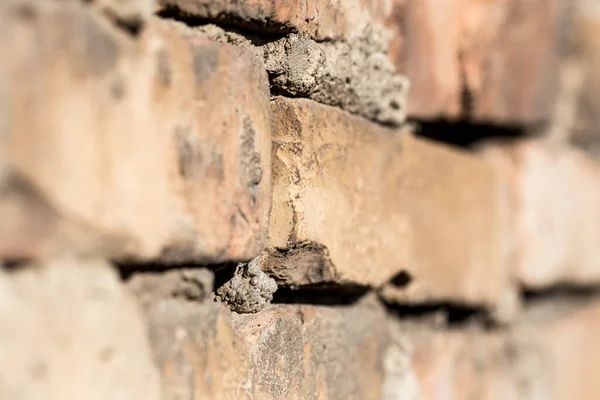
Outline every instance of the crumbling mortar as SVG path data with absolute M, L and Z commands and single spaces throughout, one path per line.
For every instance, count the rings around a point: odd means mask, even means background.
M 288 97 L 308 98 L 324 104 L 341 108 L 349 112 L 387 126 L 399 126 L 404 124 L 406 116 L 406 99 L 409 86 L 408 78 L 398 74 L 387 54 L 387 38 L 373 29 L 365 29 L 362 34 L 349 41 L 331 39 L 318 41 L 312 38 L 306 33 L 288 33 L 284 36 L 269 41 L 265 35 L 244 32 L 212 24 L 188 26 L 185 21 L 171 19 L 171 23 L 178 24 L 181 31 L 187 30 L 189 34 L 202 34 L 215 41 L 244 47 L 254 53 L 257 58 L 262 59 L 269 77 L 271 93 Z

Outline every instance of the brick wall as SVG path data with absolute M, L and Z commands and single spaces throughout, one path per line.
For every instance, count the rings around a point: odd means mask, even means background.
M 168 399 L 303 399 L 460 400 L 467 399 L 592 400 L 600 399 L 600 252 L 600 127 L 600 2 L 591 0 L 3 0 L 0 9 L 0 399 Z

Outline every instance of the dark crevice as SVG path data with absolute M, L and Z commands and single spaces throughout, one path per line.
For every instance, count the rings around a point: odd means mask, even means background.
M 215 291 L 233 278 L 236 270 L 237 263 L 225 263 L 227 264 L 222 264 L 215 268 L 214 283 L 213 291 Z
M 446 120 L 424 121 L 415 120 L 415 131 L 415 135 L 460 148 L 474 149 L 483 142 L 491 139 L 505 141 L 513 141 L 528 137 L 539 135 L 541 130 L 534 127 L 526 129 L 516 126 L 499 126 L 491 124 L 464 122 L 455 122 Z
M 497 324 L 486 309 L 472 306 L 449 302 L 429 302 L 431 303 L 409 304 L 404 304 L 400 305 L 396 304 L 384 303 L 387 307 L 391 315 L 401 320 L 420 320 L 424 321 L 431 320 L 435 320 L 437 324 L 450 328 L 457 327 L 462 327 L 466 325 L 474 325 L 488 329 L 495 328 Z
M 600 301 L 600 285 L 585 285 L 560 284 L 549 287 L 535 290 L 529 288 L 523 288 L 522 292 L 523 308 L 522 313 L 524 318 L 530 321 L 543 321 L 554 320 L 571 316 L 596 304 Z
M 226 31 L 237 34 L 247 39 L 255 46 L 261 46 L 267 43 L 274 42 L 284 37 L 288 34 L 294 32 L 294 30 L 286 26 L 271 24 L 267 24 L 263 21 L 259 21 L 255 22 L 243 20 L 229 15 L 222 14 L 213 19 L 201 18 L 182 11 L 175 7 L 169 7 L 157 13 L 160 18 L 178 21 L 190 27 L 199 27 L 207 25 L 214 25 L 219 27 Z
M 464 66 L 464 56 L 462 52 L 459 52 L 459 64 L 461 67 L 460 71 L 461 85 L 460 98 L 461 108 L 462 114 L 465 119 L 470 120 L 472 116 L 474 108 L 474 95 L 468 84 L 466 72 Z
M 401 287 L 405 287 L 412 282 L 413 278 L 412 277 L 409 273 L 405 271 L 401 271 L 395 275 L 390 279 L 390 283 L 395 286 L 401 288 Z
M 542 302 L 562 300 L 568 299 L 574 301 L 586 301 L 600 297 L 600 285 L 583 285 L 560 284 L 541 289 L 522 288 L 522 298 L 525 305 L 528 306 L 534 305 Z
M 22 258 L 15 258 L 11 259 L 3 259 L 0 263 L 4 270 L 10 272 L 15 272 L 28 266 L 32 265 L 33 260 Z
M 144 27 L 144 22 L 140 19 L 134 19 L 127 21 L 125 21 L 109 15 L 115 26 L 122 31 L 134 37 L 136 37 L 140 35 Z
M 332 306 L 341 305 L 352 305 L 359 301 L 362 297 L 368 293 L 368 288 L 360 286 L 354 286 L 324 284 L 305 286 L 300 289 L 280 288 L 274 294 L 272 303 L 277 304 L 297 304 L 320 305 Z
M 120 276 L 121 280 L 126 281 L 130 279 L 135 273 L 146 273 L 151 272 L 155 273 L 160 272 L 166 272 L 171 270 L 188 269 L 207 269 L 214 270 L 216 275 L 220 269 L 226 268 L 230 265 L 229 263 L 225 264 L 207 264 L 185 263 L 170 264 L 158 263 L 125 263 L 117 262 L 112 264 L 114 264 Z

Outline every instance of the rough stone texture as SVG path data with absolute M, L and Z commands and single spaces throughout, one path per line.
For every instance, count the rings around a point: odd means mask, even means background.
M 270 76 L 271 92 L 292 97 L 307 97 L 324 104 L 340 107 L 347 111 L 387 125 L 400 125 L 406 120 L 406 101 L 409 83 L 405 77 L 396 73 L 396 69 L 387 56 L 387 41 L 383 36 L 370 33 L 351 43 L 345 41 L 325 42 L 317 42 L 305 34 L 290 34 L 278 40 L 266 40 L 258 36 L 248 35 L 244 36 L 233 30 L 228 31 L 211 24 L 197 28 L 212 39 L 222 42 L 235 44 L 253 50 L 259 57 L 263 57 L 266 69 Z
M 564 7 L 570 3 L 557 0 L 441 0 L 395 0 L 395 9 L 388 23 L 396 32 L 390 53 L 399 71 L 407 75 L 411 82 L 408 104 L 408 116 L 424 119 L 466 119 L 483 123 L 528 124 L 549 119 L 556 86 L 560 38 L 563 28 Z
M 269 95 L 268 82 L 262 61 L 254 57 L 248 49 L 215 42 L 181 24 L 156 21 L 152 28 L 165 42 L 156 59 L 157 74 L 153 91 L 153 111 L 157 116 L 156 129 L 171 140 L 167 146 L 170 163 L 169 178 L 171 189 L 176 195 L 175 201 L 169 204 L 170 229 L 169 242 L 163 253 L 163 258 L 172 261 L 221 262 L 227 260 L 246 260 L 254 258 L 262 248 L 265 240 L 271 202 L 271 141 L 269 115 Z
M 277 290 L 277 286 L 276 282 L 262 271 L 260 265 L 260 256 L 247 263 L 239 263 L 236 267 L 233 277 L 216 290 L 216 300 L 226 304 L 233 311 L 240 313 L 255 313 L 261 310 L 272 301 L 273 295 Z
M 404 122 L 406 115 L 406 100 L 409 84 L 406 78 L 397 74 L 393 65 L 389 60 L 382 45 L 374 40 L 365 39 L 361 42 L 350 44 L 344 42 L 320 44 L 305 36 L 291 34 L 281 40 L 264 45 L 265 62 L 267 70 L 272 77 L 271 82 L 272 91 L 298 97 L 307 97 L 324 104 L 340 107 L 345 110 L 385 124 L 399 125 Z
M 0 45 L 0 130 L 0 188 L 2 219 L 8 222 L 0 228 L 0 256 L 11 258 L 49 258 L 63 253 L 93 254 L 124 259 L 209 262 L 250 259 L 258 255 L 266 235 L 271 198 L 270 157 L 271 150 L 267 77 L 262 63 L 248 51 L 193 35 L 182 35 L 157 23 L 146 28 L 143 37 L 136 39 L 90 8 L 78 3 L 36 2 L 3 3 Z
M 491 169 L 482 159 L 398 131 L 382 128 L 338 110 L 308 100 L 277 98 L 272 102 L 274 153 L 273 171 L 274 193 L 267 252 L 275 253 L 275 260 L 265 262 L 262 267 L 277 280 L 279 285 L 292 286 L 326 282 L 379 286 L 393 278 L 395 288 L 391 301 L 452 301 L 492 305 L 510 296 L 507 271 L 502 261 L 501 215 L 496 181 Z M 283 273 L 292 263 L 299 269 L 298 257 L 303 257 L 305 272 Z
M 258 314 L 236 314 L 215 303 L 200 304 L 157 298 L 154 304 L 146 306 L 155 356 L 162 373 L 166 399 L 215 399 L 224 398 L 249 399 L 396 399 L 414 383 L 409 370 L 404 368 L 408 362 L 405 350 L 390 336 L 384 312 L 376 302 L 368 300 L 354 306 L 336 308 L 288 305 L 270 306 Z M 385 389 L 389 397 L 383 397 Z
M 244 28 L 254 29 L 261 32 L 286 33 L 306 33 L 318 41 L 338 40 L 342 39 L 350 40 L 362 35 L 368 31 L 382 29 L 385 22 L 391 10 L 391 0 L 313 0 L 309 1 L 291 0 L 285 1 L 275 0 L 158 0 L 159 9 L 174 11 L 180 15 L 217 21 Z
M 134 301 L 123 289 L 116 275 L 106 263 L 93 261 L 79 262 L 63 260 L 40 266 L 28 266 L 15 271 L 0 270 L 0 397 L 7 400 L 36 399 L 72 400 L 81 399 L 147 399 L 157 400 L 161 397 L 159 375 L 151 357 L 146 330 Z
M 600 255 L 597 250 L 600 233 L 600 165 L 580 151 L 540 141 L 530 140 L 513 145 L 499 146 L 490 145 L 484 152 L 503 178 L 504 197 L 508 208 L 507 231 L 504 235 L 509 241 L 507 263 L 521 283 L 532 288 L 546 287 L 561 283 L 590 284 L 600 282 Z

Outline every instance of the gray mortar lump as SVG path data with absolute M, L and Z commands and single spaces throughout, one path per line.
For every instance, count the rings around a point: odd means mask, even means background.
M 216 290 L 215 295 L 216 300 L 227 305 L 232 311 L 240 313 L 255 313 L 261 310 L 272 301 L 273 295 L 277 289 L 277 283 L 260 269 L 260 257 L 258 257 L 248 263 L 239 263 L 231 279 Z
M 318 42 L 310 38 L 308 34 L 291 33 L 276 41 L 265 42 L 258 37 L 244 36 L 236 32 L 226 31 L 214 25 L 207 25 L 197 28 L 213 40 L 242 46 L 253 51 L 259 58 L 263 58 L 265 66 L 270 78 L 272 93 L 293 97 L 305 97 L 327 105 L 339 107 L 349 112 L 386 125 L 401 126 L 406 120 L 406 100 L 409 87 L 408 78 L 398 73 L 386 53 L 387 39 L 372 29 L 366 29 L 363 34 L 349 42 L 341 41 Z

